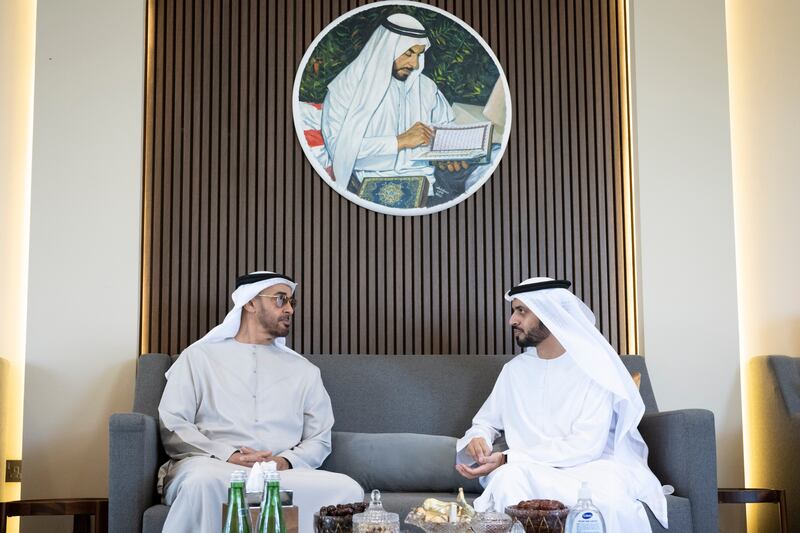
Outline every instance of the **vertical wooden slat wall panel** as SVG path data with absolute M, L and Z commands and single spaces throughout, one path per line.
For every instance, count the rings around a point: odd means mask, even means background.
M 177 0 L 173 3 L 149 0 L 145 137 L 142 350 L 177 353 L 218 323 L 230 307 L 229 295 L 237 274 L 259 269 L 274 269 L 296 276 L 301 285 L 291 346 L 303 353 L 509 353 L 516 349 L 506 323 L 509 308 L 502 300 L 505 289 L 532 275 L 571 278 L 575 291 L 596 313 L 599 327 L 618 351 L 628 352 L 630 314 L 625 209 L 629 160 L 625 0 L 433 0 L 431 4 L 454 13 L 473 27 L 491 46 L 507 74 L 513 105 L 513 124 L 505 156 L 489 182 L 468 200 L 446 211 L 420 217 L 393 217 L 371 212 L 342 199 L 313 172 L 295 136 L 290 105 L 295 72 L 308 45 L 329 22 L 364 0 Z

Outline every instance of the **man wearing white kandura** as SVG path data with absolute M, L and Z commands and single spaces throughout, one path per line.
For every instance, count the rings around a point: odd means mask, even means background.
M 299 533 L 313 532 L 313 513 L 324 505 L 362 501 L 363 489 L 346 475 L 317 470 L 331 450 L 331 431 L 334 421 L 330 399 L 322 383 L 319 369 L 285 345 L 285 337 L 290 329 L 295 307 L 295 282 L 287 276 L 271 272 L 256 272 L 238 278 L 232 297 L 235 306 L 223 322 L 183 352 L 167 373 L 167 383 L 159 408 L 162 442 L 171 459 L 160 468 L 158 488 L 170 510 L 163 529 L 164 533 L 219 532 L 222 524 L 221 506 L 226 500 L 231 472 L 238 469 L 248 470 L 257 462 L 274 461 L 281 472 L 281 488 L 294 490 L 294 502 L 299 508 Z

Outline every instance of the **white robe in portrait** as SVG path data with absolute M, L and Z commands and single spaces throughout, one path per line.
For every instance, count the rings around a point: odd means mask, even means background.
M 474 503 L 479 512 L 487 508 L 491 496 L 497 510 L 530 499 L 556 499 L 568 506 L 576 505 L 578 492 L 582 481 L 589 482 L 593 501 L 603 514 L 608 533 L 635 533 L 651 531 L 646 511 L 638 499 L 658 482 L 647 467 L 639 464 L 626 464 L 615 457 L 613 432 L 615 421 L 612 394 L 601 387 L 578 367 L 568 353 L 551 360 L 540 359 L 533 349 L 518 356 L 504 366 L 489 397 L 474 418 L 472 427 L 457 444 L 457 463 L 469 464 L 474 462 L 466 451 L 467 444 L 475 437 L 483 438 L 490 446 L 503 430 L 508 447 L 507 463 L 480 480 L 486 491 Z
M 168 380 L 159 407 L 162 442 L 171 459 L 159 470 L 159 490 L 170 510 L 163 532 L 219 532 L 222 524 L 222 504 L 226 502 L 231 473 L 238 469 L 250 470 L 226 461 L 240 447 L 271 451 L 291 462 L 293 469 L 281 472 L 281 488 L 294 490 L 294 501 L 299 509 L 299 529 L 301 533 L 313 532 L 312 516 L 321 506 L 363 500 L 363 490 L 355 481 L 345 475 L 316 470 L 331 451 L 331 431 L 334 421 L 329 397 L 323 386 L 318 368 L 286 347 L 245 344 L 229 339 L 218 342 L 198 343 L 186 349 L 167 373 Z
M 450 105 L 431 79 L 420 73 L 417 83 L 411 84 L 391 77 L 387 89 L 377 108 L 367 121 L 364 138 L 339 137 L 349 101 L 339 101 L 344 95 L 335 91 L 329 91 L 323 107 L 322 130 L 326 143 L 333 152 L 339 142 L 357 142 L 357 157 L 353 171 L 360 182 L 366 176 L 427 176 L 432 184 L 434 168 L 426 161 L 414 161 L 415 157 L 431 148 L 427 145 L 414 149 L 398 150 L 397 137 L 419 121 L 429 125 L 440 125 L 453 122 L 454 114 Z
M 435 180 L 433 167 L 426 161 L 413 161 L 420 154 L 430 148 L 424 146 L 414 149 L 398 150 L 396 137 L 417 122 L 433 125 L 451 123 L 455 118 L 453 110 L 432 79 L 422 74 L 425 67 L 425 53 L 419 55 L 417 68 L 411 71 L 405 80 L 394 79 L 392 72 L 394 62 L 413 46 L 422 46 L 427 51 L 431 45 L 424 28 L 417 20 L 406 14 L 396 13 L 387 17 L 387 22 L 377 27 L 360 52 L 328 85 L 322 111 L 321 128 L 323 138 L 332 162 L 332 175 L 337 189 L 345 191 L 353 173 L 360 181 L 366 176 L 425 175 L 432 185 Z

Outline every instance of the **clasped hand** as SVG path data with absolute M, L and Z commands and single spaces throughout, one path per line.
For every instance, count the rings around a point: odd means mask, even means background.
M 483 438 L 477 437 L 471 440 L 467 446 L 467 453 L 479 464 L 473 467 L 463 464 L 456 464 L 455 468 L 465 478 L 470 479 L 485 476 L 501 466 L 505 463 L 505 456 L 500 452 L 496 452 L 492 453 L 491 449 Z
M 285 458 L 275 455 L 270 451 L 258 451 L 248 447 L 241 447 L 239 451 L 233 453 L 229 458 L 227 462 L 250 468 L 257 462 L 265 462 L 274 461 L 277 466 L 277 470 L 281 471 L 289 469 L 289 463 Z

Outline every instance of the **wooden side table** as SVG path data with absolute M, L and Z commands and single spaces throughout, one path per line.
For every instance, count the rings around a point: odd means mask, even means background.
M 108 533 L 108 499 L 74 498 L 72 499 L 56 499 L 22 500 L 6 502 L 0 502 L 0 533 L 6 533 L 7 518 L 17 516 L 46 516 L 73 515 L 73 525 L 75 533 Z M 95 517 L 94 529 L 91 528 L 91 516 Z
M 739 504 L 760 503 L 777 503 L 780 519 L 780 533 L 789 533 L 788 524 L 786 502 L 785 491 L 781 489 L 728 488 L 720 488 L 718 491 L 718 503 L 735 503 Z

